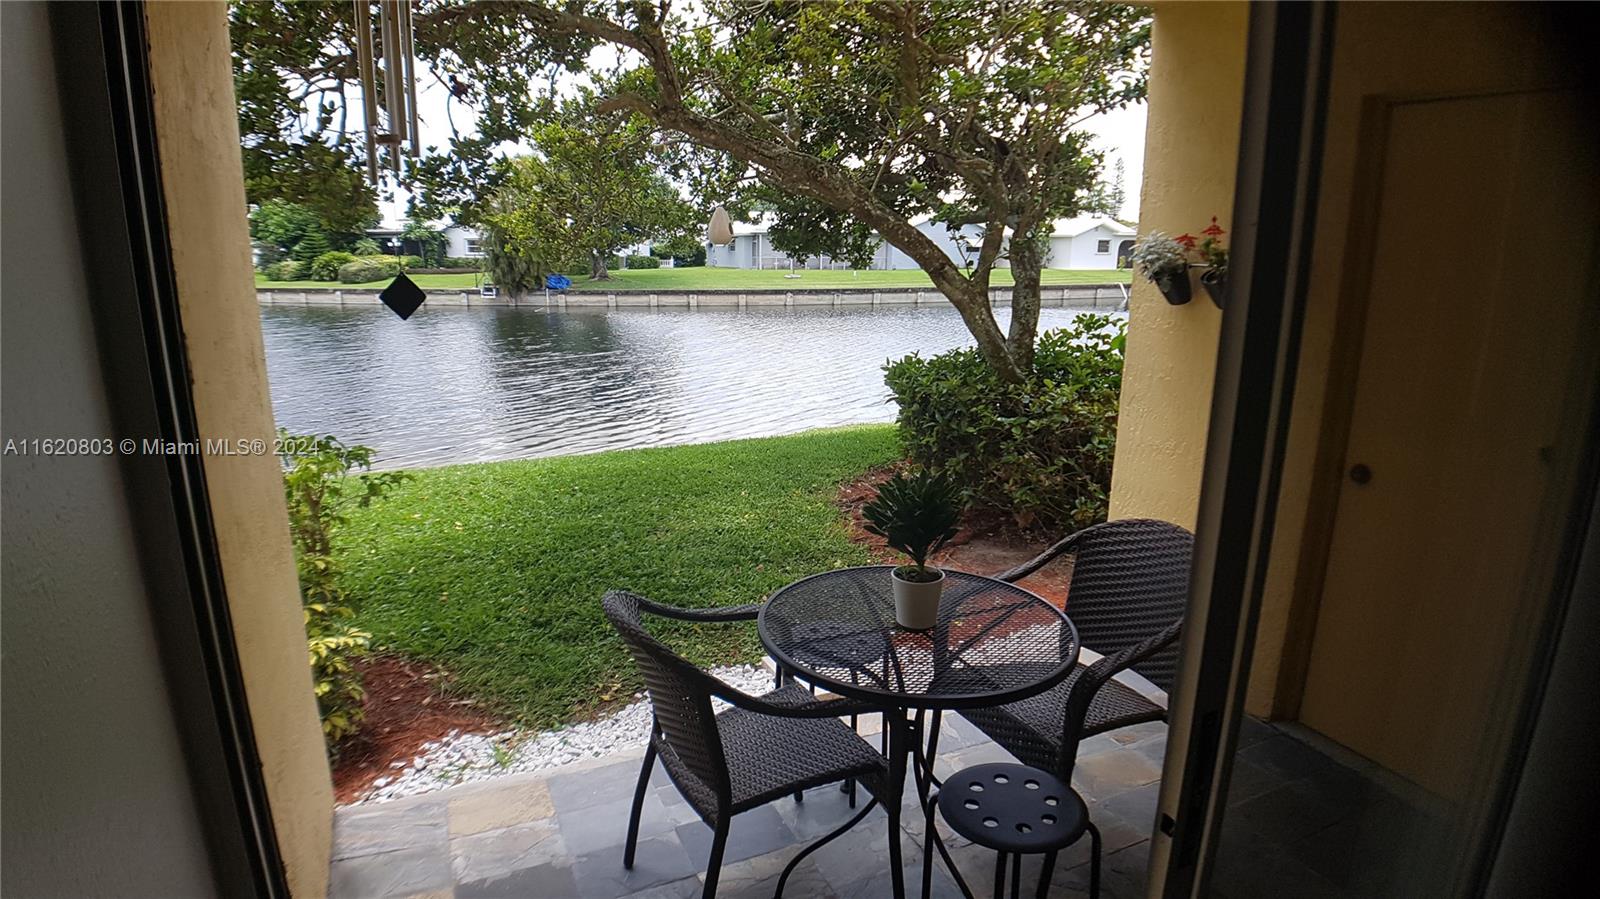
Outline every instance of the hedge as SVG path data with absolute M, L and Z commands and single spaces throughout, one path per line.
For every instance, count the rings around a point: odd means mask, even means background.
M 997 377 L 975 349 L 959 349 L 926 359 L 915 354 L 886 364 L 886 382 L 899 407 L 897 423 L 901 440 L 912 463 L 956 478 L 972 504 L 1009 513 L 1023 527 L 1038 525 L 1060 534 L 1106 519 L 1121 381 L 1125 322 L 1100 315 L 1081 315 L 1070 328 L 1048 331 L 1038 339 L 1033 377 L 1021 384 L 1007 384 Z

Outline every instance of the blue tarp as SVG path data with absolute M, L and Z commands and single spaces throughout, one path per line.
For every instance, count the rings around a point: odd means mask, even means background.
M 565 290 L 570 287 L 572 282 L 567 276 L 559 274 L 549 274 L 545 280 L 545 285 L 548 290 Z

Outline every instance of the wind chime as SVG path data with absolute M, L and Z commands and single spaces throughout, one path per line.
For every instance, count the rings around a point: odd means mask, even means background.
M 419 158 L 420 150 L 411 3 L 406 0 L 376 0 L 378 35 L 374 38 L 372 0 L 353 0 L 355 20 L 355 41 L 365 127 L 365 149 L 368 179 L 375 189 L 380 185 L 380 156 L 394 176 L 402 175 L 404 157 Z M 381 301 L 404 320 L 409 318 L 427 297 L 423 291 L 403 272 L 403 251 L 400 274 L 378 295 Z

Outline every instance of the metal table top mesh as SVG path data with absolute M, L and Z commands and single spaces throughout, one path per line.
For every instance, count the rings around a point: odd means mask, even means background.
M 1061 611 L 1026 589 L 987 577 L 948 570 L 936 625 L 927 631 L 911 631 L 896 625 L 889 565 L 838 569 L 803 579 L 775 592 L 759 614 L 759 632 L 764 645 L 773 658 L 797 676 L 844 696 L 891 707 L 954 709 L 1009 702 L 1047 690 L 1070 674 L 1079 656 L 1079 641 L 1073 625 Z

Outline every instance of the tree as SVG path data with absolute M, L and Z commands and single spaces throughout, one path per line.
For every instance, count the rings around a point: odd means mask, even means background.
M 850 259 L 850 241 L 872 232 L 917 262 L 962 316 L 987 362 L 1007 381 L 1023 380 L 1031 372 L 1043 238 L 1052 219 L 1085 211 L 1102 163 L 1079 126 L 1088 117 L 1144 97 L 1149 20 L 1140 7 L 1076 0 L 839 0 L 832 2 L 717 0 L 675 5 L 669 0 L 546 0 L 537 3 L 440 1 L 418 10 L 416 54 L 456 101 L 473 107 L 474 132 L 428 152 L 406 177 L 422 193 L 418 214 L 433 217 L 454 208 L 459 222 L 475 223 L 499 184 L 516 170 L 502 162 L 503 146 L 522 140 L 547 115 L 556 86 L 576 80 L 597 90 L 601 112 L 631 112 L 674 141 L 667 173 L 687 183 L 698 201 L 737 200 L 722 193 L 750 178 L 788 198 L 779 223 L 797 247 Z M 349 7 L 342 3 L 249 3 L 235 6 L 235 44 L 249 60 L 239 66 L 247 159 L 299 161 L 290 150 L 306 143 L 294 137 L 279 94 L 323 105 L 312 132 L 330 152 L 346 152 L 347 86 L 355 82 Z M 984 235 L 968 266 L 950 258 L 912 222 L 929 216 L 947 225 L 977 224 Z M 987 292 L 994 267 L 1008 257 L 1015 281 L 1010 329 L 1001 331 Z M 599 45 L 610 45 L 618 62 L 596 69 Z
M 334 248 L 328 237 L 319 227 L 311 230 L 295 244 L 290 254 L 291 258 L 304 264 L 308 265 L 324 254 L 331 252 Z
M 255 207 L 249 214 L 251 237 L 259 243 L 276 248 L 282 254 L 289 254 L 300 241 L 313 231 L 320 231 L 322 226 L 319 218 L 314 211 L 301 205 L 281 200 L 269 200 Z
M 609 278 L 608 259 L 629 245 L 683 235 L 696 226 L 696 212 L 658 171 L 652 128 L 629 114 L 593 115 L 591 105 L 581 100 L 570 105 L 559 120 L 537 127 L 531 136 L 537 153 L 512 160 L 485 218 L 507 242 L 518 245 L 551 268 L 587 263 L 593 280 Z
M 794 199 L 818 224 L 845 235 L 868 228 L 915 260 L 962 316 L 986 361 L 1005 381 L 1022 381 L 1031 373 L 1044 242 L 1052 218 L 1079 213 L 1095 181 L 1101 159 L 1078 126 L 1092 115 L 1143 97 L 1149 21 L 1139 8 L 1073 0 L 1021 3 L 986 0 L 750 4 L 731 0 L 710 0 L 699 18 L 678 13 L 664 2 L 532 5 L 526 14 L 555 36 L 570 36 L 574 46 L 551 40 L 552 58 L 577 66 L 590 41 L 609 44 L 624 52 L 624 62 L 602 83 L 602 110 L 623 110 L 746 164 L 761 183 Z M 924 214 L 949 225 L 979 223 L 984 234 L 968 272 L 911 222 Z M 1001 332 L 988 292 L 993 269 L 1008 256 L 1015 282 L 1010 330 Z M 827 243 L 812 225 L 813 245 Z
M 1120 157 L 1115 161 L 1112 174 L 1097 181 L 1084 205 L 1084 210 L 1115 218 L 1120 218 L 1126 200 L 1125 183 L 1125 167 L 1123 161 Z
M 417 242 L 423 266 L 438 266 L 442 264 L 448 242 L 443 232 L 431 227 L 425 222 L 413 217 L 406 222 L 406 226 L 401 235 L 402 239 Z

